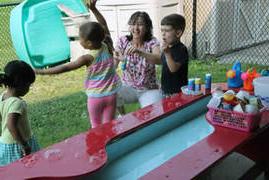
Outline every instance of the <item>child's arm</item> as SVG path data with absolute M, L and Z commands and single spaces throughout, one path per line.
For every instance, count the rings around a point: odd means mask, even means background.
M 130 54 L 135 53 L 139 54 L 141 56 L 145 57 L 145 58 L 149 63 L 154 64 L 161 64 L 161 58 L 159 46 L 157 46 L 153 48 L 151 53 L 146 52 L 134 47 L 129 47 L 131 48 L 126 49 L 126 54 Z
M 103 26 L 105 30 L 105 34 L 110 36 L 110 34 L 107 23 L 104 17 L 103 16 L 96 7 L 96 4 L 97 0 L 89 0 L 88 2 L 87 0 L 87 5 L 90 10 L 92 11 L 98 22 L 102 25 L 103 25 Z
M 123 61 L 124 57 L 122 53 L 119 51 L 113 51 L 113 55 L 114 63 L 115 68 L 117 68 L 120 61 Z
M 79 68 L 86 65 L 87 66 L 89 66 L 93 60 L 93 57 L 89 55 L 82 55 L 84 56 L 80 56 L 77 60 L 67 63 L 50 68 L 46 69 L 36 69 L 34 70 L 36 74 L 44 75 L 46 74 L 50 75 L 51 74 L 58 74 L 71 71 Z
M 26 140 L 24 140 L 18 128 L 18 123 L 20 115 L 19 113 L 10 113 L 8 116 L 7 127 L 9 130 L 14 139 L 22 146 L 23 154 L 23 156 L 27 155 L 31 153 L 31 148 L 28 144 Z
M 93 12 L 93 13 L 98 22 L 102 25 L 105 31 L 105 37 L 104 41 L 107 45 L 109 49 L 109 51 L 112 55 L 113 54 L 114 46 L 113 48 L 113 43 L 109 29 L 106 21 L 104 17 L 96 7 L 96 4 L 97 0 L 91 0 L 87 1 L 87 3 L 88 8 Z
M 181 63 L 175 61 L 172 55 L 169 47 L 167 46 L 169 45 L 164 44 L 162 48 L 163 50 L 163 52 L 165 56 L 168 68 L 169 68 L 170 72 L 177 72 L 181 66 Z

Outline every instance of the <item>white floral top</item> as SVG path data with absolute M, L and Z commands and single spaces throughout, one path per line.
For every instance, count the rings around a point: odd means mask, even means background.
M 156 74 L 155 65 L 148 63 L 144 57 L 140 56 L 137 54 L 131 54 L 126 57 L 127 59 L 126 69 L 123 72 L 122 80 L 124 84 L 140 90 L 153 89 L 157 89 L 158 87 L 157 81 L 156 78 Z M 131 41 L 128 40 L 126 36 L 121 36 L 123 37 L 120 37 L 117 43 L 116 48 L 118 50 L 123 54 L 124 54 L 125 49 L 130 46 L 131 46 Z M 155 38 L 152 38 L 151 40 L 144 43 L 143 51 L 147 52 L 152 52 L 153 48 L 160 45 L 159 41 Z

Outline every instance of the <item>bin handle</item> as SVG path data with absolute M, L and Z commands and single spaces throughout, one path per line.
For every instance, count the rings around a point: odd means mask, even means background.
M 205 116 L 206 120 L 210 122 L 211 120 L 211 116 L 209 112 L 207 112 Z
M 90 16 L 90 13 L 84 13 L 82 14 L 78 14 L 74 16 L 64 17 L 61 18 L 64 19 L 70 19 L 71 18 L 72 19 L 81 17 L 85 17 Z

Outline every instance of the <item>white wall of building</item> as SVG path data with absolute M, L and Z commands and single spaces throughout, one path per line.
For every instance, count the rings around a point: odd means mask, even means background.
M 97 3 L 98 8 L 106 19 L 112 36 L 114 43 L 120 36 L 128 34 L 128 25 L 127 23 L 131 15 L 132 14 L 137 11 L 144 11 L 148 13 L 152 20 L 153 24 L 153 33 L 156 38 L 161 39 L 160 34 L 160 22 L 163 17 L 169 14 L 174 13 L 178 13 L 183 15 L 183 0 L 146 0 L 148 1 L 142 0 L 99 0 Z

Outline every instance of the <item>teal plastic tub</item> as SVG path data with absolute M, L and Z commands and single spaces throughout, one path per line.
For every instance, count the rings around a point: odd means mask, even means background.
M 74 12 L 83 14 L 88 12 L 88 11 L 82 0 L 26 0 L 17 6 L 11 11 L 10 22 L 10 31 L 13 45 L 17 54 L 18 58 L 26 62 L 36 68 L 40 68 L 48 66 L 51 66 L 65 62 L 70 56 L 70 43 L 63 23 L 61 19 L 63 17 L 61 12 L 56 5 L 62 4 L 74 11 Z

